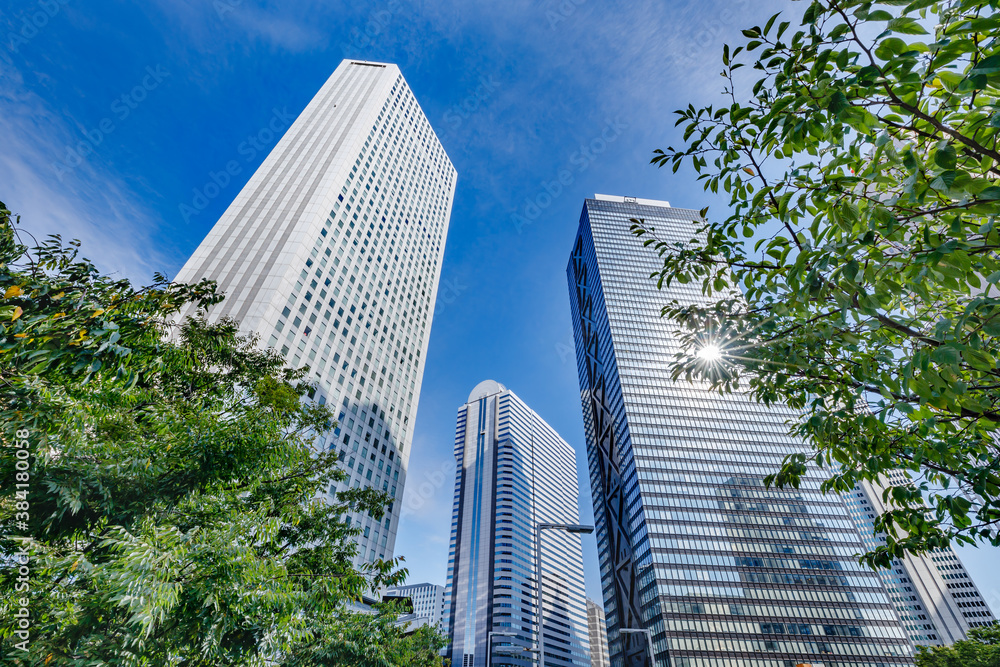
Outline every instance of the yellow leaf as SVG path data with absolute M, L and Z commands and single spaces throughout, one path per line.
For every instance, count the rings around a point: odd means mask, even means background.
M 98 309 L 93 313 L 92 317 L 96 317 L 104 313 L 106 311 L 103 309 Z
M 748 174 L 754 177 L 755 173 L 755 172 L 752 168 L 748 167 L 744 167 L 744 171 Z
M 45 660 L 44 659 L 44 664 L 47 665 L 51 662 L 54 656 L 52 653 L 48 654 Z
M 5 298 L 10 298 L 19 296 L 23 294 L 23 289 L 19 286 L 12 286 L 6 290 L 5 294 Z
M 23 309 L 19 306 L 17 307 L 16 307 L 13 314 L 10 321 L 14 321 L 20 317 L 23 313 Z
M 56 319 L 67 316 L 65 312 L 59 312 L 61 313 L 57 313 L 52 317 L 55 319 Z
M 66 293 L 61 291 L 57 294 L 50 297 L 54 300 L 58 300 L 62 298 L 65 294 Z
M 79 559 L 72 564 L 70 571 L 75 571 L 77 568 L 79 564 Z
M 19 333 L 14 335 L 15 338 L 23 338 L 27 337 L 27 334 L 25 333 Z

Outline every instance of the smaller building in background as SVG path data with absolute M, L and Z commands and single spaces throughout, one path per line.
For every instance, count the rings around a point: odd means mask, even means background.
M 413 610 L 412 617 L 418 621 L 419 625 L 433 625 L 443 629 L 444 595 L 444 586 L 427 583 L 414 584 L 387 588 L 383 598 L 408 598 L 412 601 Z
M 554 667 L 587 667 L 590 663 L 582 549 L 579 535 L 557 530 L 545 530 L 536 545 L 536 527 L 540 524 L 579 524 L 579 490 L 575 451 L 556 431 L 509 389 L 489 379 L 476 386 L 457 414 L 455 453 L 457 464 L 446 597 L 451 663 L 453 667 Z M 544 634 L 544 661 L 532 651 L 539 645 L 539 626 Z M 535 572 L 540 549 L 540 572 Z M 539 610 L 539 582 L 543 601 Z
M 949 645 L 964 638 L 970 628 L 992 624 L 995 620 L 993 614 L 955 552 L 948 547 L 922 556 L 909 556 L 892 561 L 892 568 L 878 571 L 910 639 L 917 646 L 936 646 Z M 887 509 L 882 500 L 883 489 L 864 481 L 845 497 L 850 513 L 858 528 L 867 549 L 872 550 L 885 543 L 884 536 L 874 530 L 874 520 Z M 895 471 L 889 474 L 886 487 L 907 484 L 903 471 Z
M 591 663 L 591 667 L 610 667 L 605 616 L 603 606 L 595 603 L 590 597 L 586 598 L 588 622 Z

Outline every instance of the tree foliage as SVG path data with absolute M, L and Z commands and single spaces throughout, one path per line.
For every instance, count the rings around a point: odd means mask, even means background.
M 849 492 L 860 479 L 885 484 L 888 471 L 902 468 L 907 479 L 885 489 L 890 509 L 876 520 L 888 543 L 864 558 L 880 567 L 906 552 L 922 552 L 954 542 L 1000 544 L 1000 448 L 996 442 L 1000 413 L 1000 369 L 997 364 L 1000 335 L 1000 224 L 1000 147 L 996 144 L 1000 123 L 1000 20 L 996 0 L 814 0 L 805 9 L 799 29 L 779 14 L 744 32 L 744 43 L 723 49 L 725 105 L 678 110 L 685 145 L 656 151 L 653 164 L 694 167 L 707 191 L 730 194 L 729 216 L 711 220 L 687 243 L 665 240 L 639 219 L 632 229 L 664 259 L 656 280 L 700 283 L 712 306 L 667 305 L 663 314 L 679 323 L 689 346 L 717 343 L 725 354 L 721 365 L 707 364 L 687 352 L 676 360 L 674 375 L 706 378 L 722 391 L 747 390 L 762 403 L 785 402 L 803 413 L 793 430 L 813 444 L 812 453 L 791 456 L 769 482 L 797 487 L 809 462 L 832 468 L 825 490 Z
M 1000 625 L 995 624 L 991 626 L 972 628 L 968 634 L 968 638 L 946 647 L 918 647 L 916 662 L 917 667 L 1000 667 Z
M 135 290 L 128 281 L 107 277 L 79 255 L 78 243 L 63 245 L 57 236 L 31 249 L 21 244 L 9 212 L 0 204 L 0 398 L 2 448 L 0 502 L 0 652 L 6 665 L 359 665 L 437 665 L 441 637 L 426 630 L 408 637 L 395 625 L 392 610 L 360 615 L 346 605 L 381 586 L 400 582 L 405 574 L 398 561 L 376 562 L 362 572 L 352 566 L 357 530 L 341 519 L 349 509 L 380 517 L 391 497 L 371 490 L 351 490 L 329 499 L 327 487 L 344 476 L 333 453 L 315 452 L 313 435 L 332 426 L 329 409 L 301 399 L 309 387 L 272 351 L 264 351 L 232 321 L 171 323 L 182 305 L 195 300 L 203 306 L 220 300 L 212 283 L 178 287 L 159 277 L 153 286 Z

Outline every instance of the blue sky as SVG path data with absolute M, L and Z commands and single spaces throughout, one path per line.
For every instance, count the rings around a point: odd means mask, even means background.
M 344 57 L 397 62 L 460 174 L 415 430 L 405 504 L 412 510 L 400 528 L 396 553 L 407 557 L 412 581 L 444 583 L 454 466 L 451 457 L 456 409 L 479 381 L 492 377 L 515 391 L 577 449 L 583 519 L 591 515 L 565 269 L 584 198 L 598 192 L 668 200 L 677 207 L 721 209 L 725 202 L 705 194 L 690 173 L 671 174 L 648 165 L 652 150 L 679 142 L 671 110 L 718 100 L 721 44 L 775 11 L 801 9 L 786 0 L 630 0 L 510 0 L 500 3 L 410 1 L 273 3 L 248 0 L 155 0 L 86 4 L 78 0 L 0 0 L 0 197 L 37 234 L 57 233 L 82 240 L 85 252 L 103 268 L 145 283 L 156 270 L 173 276 L 274 144 L 252 146 L 246 138 L 302 109 Z M 994 610 L 1000 611 L 1000 576 L 995 571 L 996 549 L 961 552 Z M 242 171 L 195 215 L 182 212 L 231 160 L 239 161 Z M 593 537 L 585 541 L 588 593 L 598 599 L 600 592 Z M 571 171 L 572 183 L 559 189 L 553 184 L 562 169 Z M 535 216 L 530 224 L 516 224 L 514 214 Z M 530 200 L 548 204 L 530 211 Z

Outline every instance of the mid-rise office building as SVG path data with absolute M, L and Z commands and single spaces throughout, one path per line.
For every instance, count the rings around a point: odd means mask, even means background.
M 455 446 L 457 468 L 446 597 L 448 608 L 451 664 L 457 667 L 484 667 L 491 650 L 491 665 L 527 666 L 539 662 L 531 650 L 537 645 L 538 613 L 535 529 L 539 523 L 577 524 L 579 520 L 579 491 L 574 450 L 551 427 L 512 392 L 495 381 L 485 381 L 476 386 L 458 413 Z M 555 529 L 541 532 L 541 574 L 545 665 L 587 667 L 589 643 L 580 536 Z
M 965 638 L 969 628 L 993 624 L 996 619 L 956 553 L 949 547 L 924 555 L 908 555 L 901 559 L 893 560 L 891 568 L 878 571 L 911 641 L 916 645 L 931 646 L 949 645 Z M 885 480 L 885 485 L 876 486 L 868 482 L 861 482 L 845 500 L 862 537 L 866 550 L 871 551 L 884 544 L 884 535 L 875 531 L 874 520 L 888 509 L 882 499 L 882 492 L 885 487 L 907 484 L 902 471 L 894 471 Z
M 588 597 L 586 601 L 587 605 L 589 638 L 590 645 L 591 667 L 610 667 L 610 662 L 608 654 L 607 637 L 603 604 L 597 603 Z
M 457 174 L 396 65 L 344 60 L 302 112 L 233 201 L 176 277 L 177 282 L 196 282 L 204 278 L 215 279 L 227 298 L 209 311 L 209 319 L 233 318 L 264 345 L 279 351 L 291 367 L 309 366 L 308 380 L 317 385 L 316 400 L 333 406 L 339 422 L 337 430 L 320 435 L 318 446 L 339 452 L 350 478 L 330 492 L 349 487 L 373 487 L 401 499 Z M 365 513 L 348 517 L 360 529 L 358 562 L 392 557 L 400 507 L 398 502 L 380 521 Z
M 444 594 L 445 590 L 443 586 L 427 583 L 416 584 L 390 587 L 386 589 L 384 598 L 407 598 L 411 600 L 413 608 L 412 616 L 427 624 L 442 627 L 444 615 Z
M 630 218 L 645 219 L 662 241 L 685 243 L 695 234 L 699 213 L 656 201 L 600 195 L 585 202 L 568 269 L 568 274 L 611 662 L 616 667 L 649 665 L 646 639 L 639 630 L 650 630 L 658 667 L 787 667 L 820 663 L 828 667 L 883 667 L 913 664 L 912 648 L 878 575 L 859 565 L 854 555 L 862 551 L 861 539 L 841 497 L 821 494 L 822 471 L 810 470 L 799 489 L 766 488 L 762 479 L 779 468 L 785 455 L 806 449 L 806 444 L 789 435 L 786 421 L 796 416 L 787 407 L 759 405 L 747 395 L 712 392 L 706 384 L 672 380 L 668 370 L 681 346 L 660 309 L 673 299 L 690 304 L 706 302 L 700 284 L 672 284 L 661 291 L 649 276 L 663 264 L 630 233 Z

